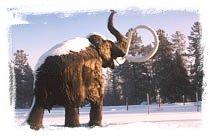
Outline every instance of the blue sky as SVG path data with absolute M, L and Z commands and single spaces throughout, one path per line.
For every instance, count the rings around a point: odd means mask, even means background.
M 98 12 L 90 13 L 81 12 L 72 14 L 68 17 L 66 17 L 61 13 L 46 14 L 38 15 L 26 15 L 26 19 L 30 24 L 18 25 L 12 26 L 10 29 L 11 43 L 10 54 L 15 51 L 19 49 L 23 49 L 29 56 L 29 63 L 33 69 L 39 57 L 46 51 L 58 43 L 62 42 L 65 40 L 79 36 L 84 37 L 92 32 L 96 32 L 101 34 L 114 41 L 114 38 L 107 29 L 107 19 L 110 13 L 111 12 L 105 11 Z M 157 30 L 158 28 L 165 30 L 169 36 L 176 31 L 180 31 L 187 36 L 189 35 L 191 27 L 195 21 L 199 21 L 199 17 L 198 13 L 194 12 L 184 11 L 167 11 L 154 14 L 144 14 L 144 11 L 134 11 L 130 10 L 132 11 L 120 12 L 114 16 L 114 23 L 117 29 L 124 34 L 128 31 L 129 28 L 142 24 L 148 25 Z

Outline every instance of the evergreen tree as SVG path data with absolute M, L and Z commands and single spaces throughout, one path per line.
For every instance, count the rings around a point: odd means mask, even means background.
M 186 95 L 184 96 L 188 98 L 188 100 L 191 100 L 192 94 L 189 88 L 190 88 L 190 81 L 187 70 L 187 65 L 189 61 L 188 60 L 187 54 L 186 37 L 180 31 L 176 31 L 175 33 L 171 35 L 172 37 L 171 42 L 172 40 L 172 45 L 174 56 L 174 71 L 173 69 L 174 75 L 174 82 L 176 93 L 176 101 L 181 101 L 182 99 L 182 95 Z
M 157 32 L 159 39 L 159 48 L 155 56 L 154 71 L 156 83 L 156 88 L 159 89 L 161 100 L 162 98 L 163 102 L 175 102 L 175 88 L 173 84 L 174 83 L 173 76 L 174 78 L 173 73 L 172 71 L 174 67 L 173 64 L 173 57 L 172 52 L 173 54 L 172 46 L 167 37 L 164 30 L 159 29 Z
M 201 45 L 201 26 L 199 22 L 195 22 L 191 28 L 190 36 L 188 36 L 189 42 L 189 48 L 188 48 L 190 55 L 189 53 L 189 57 L 192 61 L 191 62 L 191 69 L 190 69 L 192 84 L 192 90 L 194 93 L 194 96 L 195 94 L 197 92 L 199 96 L 199 100 L 201 100 L 202 96 L 203 88 L 203 74 L 204 76 L 203 67 L 203 47 Z M 194 97 L 193 99 L 195 100 L 195 95 Z
M 182 100 L 182 95 L 184 95 L 188 100 L 189 101 L 190 101 L 193 94 L 192 95 L 192 91 L 190 91 L 190 85 L 189 76 L 188 76 L 186 68 L 185 68 L 182 56 L 177 52 L 175 53 L 174 66 L 174 67 L 172 71 L 173 73 L 174 81 L 175 93 L 175 97 L 174 97 L 176 101 L 181 102 Z
M 28 63 L 27 58 L 28 55 L 22 50 L 17 50 L 15 54 L 14 52 L 14 59 L 13 63 L 14 67 L 15 80 L 16 86 L 16 102 L 15 107 L 18 108 L 23 108 L 30 107 L 32 101 L 33 93 L 33 75 L 32 70 Z
M 186 50 L 186 39 L 185 35 L 180 32 L 181 31 L 176 31 L 175 33 L 170 36 L 172 36 L 171 43 L 172 41 L 172 46 L 174 55 L 177 55 L 174 53 L 178 52 L 181 56 L 185 54 Z
M 177 54 L 180 56 L 181 56 L 183 63 L 184 67 L 188 70 L 186 71 L 189 71 L 189 63 L 191 63 L 188 56 L 188 51 L 187 53 L 188 49 L 186 43 L 186 39 L 185 35 L 180 32 L 181 31 L 176 31 L 175 33 L 170 36 L 172 37 L 171 40 L 174 58 L 176 58 Z

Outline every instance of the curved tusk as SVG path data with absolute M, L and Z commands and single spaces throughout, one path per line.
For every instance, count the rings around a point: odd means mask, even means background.
M 155 30 L 150 27 L 149 27 L 145 25 L 140 25 L 135 28 L 134 29 L 134 30 L 138 29 L 142 28 L 140 29 L 145 29 L 151 32 L 154 38 L 155 44 L 154 48 L 150 53 L 143 57 L 139 56 L 134 56 L 136 57 L 127 54 L 130 46 L 129 38 L 128 40 L 129 44 L 128 42 L 128 49 L 126 54 L 125 57 L 128 61 L 133 62 L 144 62 L 148 60 L 152 57 L 153 57 L 156 52 L 157 52 L 159 44 L 159 41 L 158 36 Z M 132 33 L 131 36 L 132 38 Z

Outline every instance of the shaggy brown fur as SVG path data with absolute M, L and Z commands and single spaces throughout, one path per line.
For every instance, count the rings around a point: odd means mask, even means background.
M 91 35 L 88 39 L 93 44 L 84 50 L 77 52 L 69 51 L 69 54 L 65 55 L 57 56 L 51 56 L 47 57 L 44 63 L 37 69 L 36 74 L 36 78 L 34 91 L 35 95 L 35 103 L 30 113 L 27 121 L 33 129 L 38 129 L 42 126 L 42 122 L 44 111 L 44 109 L 48 109 L 50 111 L 54 105 L 61 105 L 65 107 L 65 126 L 72 127 L 79 126 L 79 122 L 78 109 L 82 104 L 84 100 L 88 100 L 91 104 L 90 117 L 89 125 L 92 126 L 97 125 L 101 126 L 102 115 L 102 111 L 103 91 L 104 87 L 103 84 L 104 82 L 102 74 L 102 67 L 107 67 L 114 68 L 114 64 L 113 60 L 118 57 L 122 57 L 126 54 L 122 50 L 109 40 L 103 40 L 100 36 L 96 35 Z

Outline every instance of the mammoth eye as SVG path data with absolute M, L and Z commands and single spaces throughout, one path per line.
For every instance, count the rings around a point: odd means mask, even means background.
M 91 35 L 91 37 L 90 35 L 88 39 L 93 45 L 97 46 L 101 45 L 103 42 L 103 40 L 100 36 L 96 35 Z

